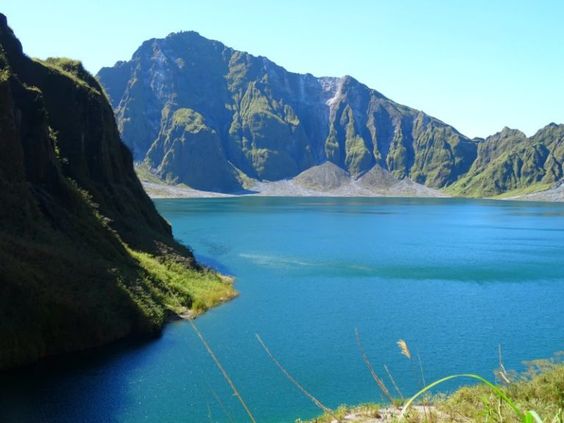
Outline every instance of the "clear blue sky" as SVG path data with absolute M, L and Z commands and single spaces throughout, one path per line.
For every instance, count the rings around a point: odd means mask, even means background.
M 457 1 L 453 0 L 349 0 L 345 1 L 317 0 L 59 0 L 1 0 L 0 11 L 5 13 L 28 54 L 35 57 L 66 56 L 80 59 L 92 73 L 119 60 L 129 58 L 142 41 L 180 30 L 196 30 L 206 37 L 219 40 L 229 46 L 258 55 L 264 55 L 291 71 L 333 76 L 351 75 L 396 101 L 422 110 L 454 126 L 469 136 L 487 136 L 507 125 L 531 134 L 549 122 L 564 123 L 564 1 L 478 0 Z

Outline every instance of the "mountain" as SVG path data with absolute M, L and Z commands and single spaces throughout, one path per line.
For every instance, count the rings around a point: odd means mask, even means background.
M 169 224 L 160 216 L 135 175 L 131 153 L 121 141 L 112 110 L 99 84 L 78 62 L 67 59 L 32 60 L 23 53 L 21 44 L 8 26 L 6 17 L 0 14 L 0 205 L 0 369 L 25 364 L 44 357 L 98 346 L 132 334 L 141 335 L 157 335 L 168 314 L 203 309 L 233 294 L 232 288 L 218 276 L 201 268 L 195 261 L 190 250 L 174 241 Z M 198 297 L 196 288 L 207 293 L 205 298 Z
M 144 42 L 131 59 L 100 70 L 97 77 L 110 98 L 123 139 L 133 152 L 134 159 L 167 183 L 182 183 L 199 190 L 237 193 L 248 187 L 248 180 L 269 181 L 290 180 L 308 169 L 331 162 L 356 179 L 375 168 L 385 170 L 398 179 L 407 179 L 455 195 L 481 197 L 526 193 L 548 188 L 562 180 L 562 126 L 551 124 L 529 139 L 520 131 L 507 129 L 485 139 L 469 139 L 450 126 L 422 112 L 398 104 L 349 76 L 334 78 L 291 73 L 267 59 L 231 49 L 219 42 L 207 39 L 194 32 L 183 32 Z
M 517 130 L 505 128 L 500 132 L 491 136 L 479 143 L 477 157 L 468 173 L 446 191 L 458 195 L 478 197 L 483 196 L 489 197 L 502 194 L 509 195 L 516 195 L 545 190 L 561 181 L 563 176 L 564 150 L 564 125 L 558 125 L 551 123 L 529 138 L 523 133 Z
M 194 32 L 183 32 L 144 42 L 129 62 L 118 62 L 115 66 L 101 69 L 97 76 L 111 100 L 124 141 L 130 147 L 136 161 L 146 163 L 154 174 L 168 182 L 185 184 L 196 189 L 220 192 L 239 192 L 249 178 L 261 181 L 289 180 L 304 171 L 329 161 L 356 178 L 376 167 L 385 170 L 400 179 L 407 178 L 433 188 L 447 188 L 449 194 L 468 196 L 494 196 L 517 190 L 528 192 L 547 188 L 562 178 L 562 126 L 551 124 L 529 139 L 519 131 L 506 129 L 486 139 L 468 139 L 453 128 L 421 112 L 398 104 L 350 77 L 333 78 L 291 73 L 263 57 L 257 57 L 231 49 L 216 41 L 208 40 Z
M 400 179 L 407 178 L 434 188 L 441 188 L 453 183 L 469 170 L 477 155 L 478 143 L 464 136 L 450 126 L 422 112 L 398 104 L 349 76 L 340 78 L 322 77 L 292 73 L 264 58 L 237 51 L 192 32 L 183 32 L 144 42 L 131 59 L 100 70 L 97 77 L 110 98 L 124 142 L 130 147 L 135 161 L 144 162 L 162 179 L 207 191 L 238 192 L 246 178 L 269 181 L 292 178 L 305 170 L 330 161 L 356 178 L 378 166 Z

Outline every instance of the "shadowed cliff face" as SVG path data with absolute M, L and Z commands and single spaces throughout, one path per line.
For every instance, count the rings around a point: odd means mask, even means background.
M 262 180 L 276 180 L 292 177 L 313 166 L 329 160 L 356 177 L 378 165 L 400 178 L 409 177 L 418 182 L 434 187 L 442 187 L 452 183 L 470 168 L 476 156 L 477 144 L 460 134 L 455 129 L 418 111 L 399 105 L 348 76 L 341 78 L 318 78 L 289 72 L 266 59 L 233 50 L 218 42 L 206 39 L 193 32 L 185 32 L 147 41 L 135 53 L 130 62 L 119 62 L 114 67 L 101 69 L 97 76 L 110 97 L 124 141 L 132 150 L 135 160 L 146 160 L 160 177 L 177 182 L 184 182 L 195 188 L 222 191 L 234 191 L 240 188 L 239 173 Z M 195 163 L 208 160 L 204 170 Z
M 142 334 L 157 333 L 166 317 L 164 282 L 150 275 L 133 253 L 133 249 L 150 254 L 142 257 L 171 258 L 187 267 L 196 267 L 191 253 L 173 240 L 169 225 L 160 217 L 135 176 L 130 153 L 120 140 L 111 108 L 96 81 L 79 63 L 65 59 L 54 59 L 43 62 L 34 61 L 24 55 L 20 44 L 7 24 L 6 17 L 0 14 L 0 337 L 0 368 L 26 363 L 45 356 L 93 347 L 133 333 Z M 191 299 L 187 294 L 181 301 L 190 307 Z

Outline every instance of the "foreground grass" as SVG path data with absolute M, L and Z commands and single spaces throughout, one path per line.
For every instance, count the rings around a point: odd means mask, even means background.
M 420 405 L 409 408 L 404 418 L 400 418 L 402 406 L 367 404 L 354 407 L 343 406 L 306 422 L 310 423 L 347 422 L 433 422 L 437 423 L 456 422 L 504 422 L 508 423 L 527 422 L 564 423 L 564 364 L 559 360 L 539 360 L 528 363 L 528 369 L 524 374 L 510 374 L 510 383 L 495 386 L 505 396 L 520 410 L 526 411 L 533 410 L 540 420 L 530 417 L 518 415 L 508 402 L 502 399 L 499 394 L 484 384 L 461 387 L 452 394 L 432 397 L 426 400 L 424 405 Z
M 564 364 L 553 360 L 539 360 L 529 363 L 527 372 L 520 375 L 515 375 L 511 378 L 512 382 L 498 387 L 522 411 L 534 410 L 544 422 L 562 422 L 564 405 Z M 518 422 L 523 421 L 505 401 L 501 401 L 499 397 L 484 384 L 461 388 L 445 399 L 437 403 L 438 409 L 444 412 L 452 422 L 473 420 L 480 421 Z

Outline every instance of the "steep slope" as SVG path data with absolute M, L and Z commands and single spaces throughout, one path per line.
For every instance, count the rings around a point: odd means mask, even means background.
M 158 214 L 134 173 L 131 154 L 121 142 L 111 109 L 97 81 L 76 62 L 65 59 L 54 59 L 43 62 L 33 61 L 23 54 L 21 45 L 7 25 L 6 17 L 0 14 L 0 205 L 0 369 L 28 363 L 43 357 L 97 346 L 131 334 L 157 334 L 168 313 L 204 308 L 233 294 L 231 287 L 222 282 L 219 276 L 200 270 L 190 251 L 173 240 L 170 227 Z M 196 295 L 196 287 L 207 296 Z
M 540 130 L 533 136 L 528 138 L 520 131 L 504 128 L 501 132 L 489 137 L 479 144 L 477 158 L 468 173 L 456 183 L 448 189 L 450 193 L 467 196 L 476 196 L 517 195 L 548 188 L 563 178 L 564 146 L 564 125 L 557 125 L 553 123 Z
M 400 179 L 407 177 L 432 187 L 442 187 L 454 182 L 470 168 L 476 156 L 478 145 L 451 127 L 423 113 L 398 104 L 348 76 L 341 78 L 318 78 L 289 72 L 265 58 L 233 50 L 216 41 L 208 40 L 193 32 L 184 32 L 144 42 L 129 62 L 119 62 L 114 67 L 101 69 L 97 76 L 110 97 L 124 142 L 130 147 L 136 161 L 146 161 L 158 176 L 173 182 L 184 182 L 193 188 L 229 192 L 239 191 L 241 176 L 270 181 L 291 178 L 311 167 L 329 161 L 356 177 L 378 165 Z

